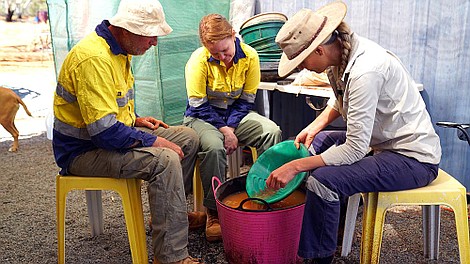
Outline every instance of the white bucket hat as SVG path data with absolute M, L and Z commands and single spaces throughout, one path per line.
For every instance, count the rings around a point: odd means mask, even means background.
M 327 39 L 343 20 L 346 14 L 347 8 L 343 2 L 338 1 L 329 4 L 322 7 L 315 12 L 309 9 L 302 9 L 293 16 L 282 26 L 277 35 L 275 41 L 283 51 L 279 64 L 278 71 L 279 76 L 283 77 L 291 72 L 312 52 L 322 43 Z
M 165 22 L 165 15 L 162 6 L 158 0 L 141 0 L 137 1 L 127 0 L 122 0 L 119 5 L 117 13 L 109 20 L 110 24 L 114 26 L 123 28 L 133 33 L 138 35 L 151 37 L 158 36 L 165 36 L 172 32 L 172 28 Z

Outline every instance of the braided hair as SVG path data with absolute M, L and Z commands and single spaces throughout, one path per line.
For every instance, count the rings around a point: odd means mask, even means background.
M 344 82 L 340 80 L 343 75 L 349 60 L 349 57 L 351 49 L 351 31 L 348 25 L 343 21 L 336 29 L 338 33 L 338 37 L 341 43 L 342 48 L 341 59 L 341 64 L 338 66 L 332 66 L 327 70 L 327 74 L 330 80 L 334 80 L 338 89 L 344 90 L 345 86 Z

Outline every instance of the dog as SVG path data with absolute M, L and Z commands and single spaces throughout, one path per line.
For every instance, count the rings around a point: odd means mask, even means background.
M 0 122 L 3 127 L 12 135 L 14 140 L 12 145 L 8 151 L 12 152 L 16 152 L 19 147 L 19 142 L 18 138 L 19 136 L 19 132 L 14 123 L 15 117 L 19 108 L 20 103 L 28 115 L 32 117 L 32 115 L 22 100 L 15 92 L 10 89 L 4 87 L 0 87 Z

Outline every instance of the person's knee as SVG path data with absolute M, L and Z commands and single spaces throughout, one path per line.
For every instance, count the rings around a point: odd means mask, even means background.
M 218 153 L 225 152 L 224 142 L 223 139 L 217 137 L 213 135 L 208 135 L 200 139 L 201 150 L 204 152 L 209 153 Z
M 262 154 L 265 151 L 270 147 L 282 141 L 282 132 L 278 126 L 274 123 L 272 121 L 272 125 L 264 126 L 263 128 L 263 132 L 259 137 L 258 143 L 255 145 L 257 145 L 258 155 Z
M 307 180 L 306 185 L 307 189 L 313 192 L 317 195 L 323 199 L 328 201 L 333 202 L 339 201 L 339 195 L 331 188 L 323 183 L 322 184 L 321 177 L 317 177 L 317 175 L 310 175 Z
M 281 134 L 281 130 L 279 126 L 274 122 L 272 120 L 266 119 L 265 118 L 264 122 L 260 123 L 263 131 L 266 135 L 267 134 L 275 136 L 280 136 Z
M 189 127 L 182 127 L 182 130 L 185 135 L 186 135 L 187 139 L 198 144 L 199 144 L 199 136 L 197 134 L 195 130 Z
M 181 133 L 184 134 L 185 138 L 184 145 L 187 149 L 184 149 L 184 152 L 187 153 L 196 153 L 199 148 L 199 137 L 195 131 L 194 130 L 194 129 L 187 127 L 181 127 Z
M 155 162 L 153 163 L 157 165 L 155 166 L 154 170 L 154 174 L 159 174 L 164 171 L 168 171 L 171 174 L 175 174 L 175 172 L 181 171 L 181 163 L 179 155 L 174 151 L 168 148 L 161 148 L 161 151 L 159 155 L 154 156 Z
M 270 126 L 268 130 L 266 131 L 269 136 L 274 144 L 279 143 L 282 139 L 282 132 L 278 125 L 272 125 L 274 126 Z

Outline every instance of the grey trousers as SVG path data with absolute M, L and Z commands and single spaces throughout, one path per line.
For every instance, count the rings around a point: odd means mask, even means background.
M 90 151 L 76 157 L 69 167 L 69 172 L 74 175 L 114 177 L 112 178 L 135 178 L 142 179 L 148 182 L 147 192 L 148 191 L 150 211 L 152 220 L 152 244 L 155 256 L 163 263 L 173 262 L 183 259 L 189 255 L 187 250 L 188 238 L 188 228 L 187 209 L 183 178 L 187 177 L 191 180 L 198 147 L 198 135 L 192 130 L 183 126 L 176 126 L 165 129 L 161 128 L 154 130 L 143 128 L 137 128 L 162 137 L 180 146 L 184 152 L 185 158 L 180 162 L 179 157 L 174 151 L 166 148 L 144 147 L 132 149 L 126 152 L 109 151 L 101 149 Z
M 224 146 L 224 136 L 219 130 L 212 125 L 200 119 L 189 117 L 185 117 L 183 121 L 183 125 L 193 128 L 199 136 L 200 146 L 198 156 L 201 161 L 200 166 L 201 178 L 205 197 L 203 203 L 206 208 L 216 210 L 216 203 L 212 187 L 212 177 L 217 176 L 222 183 L 226 180 L 227 163 L 226 152 Z M 280 127 L 269 119 L 252 111 L 245 116 L 241 121 L 239 125 L 234 132 L 238 139 L 240 145 L 255 147 L 259 155 L 272 146 L 281 141 L 282 137 Z

